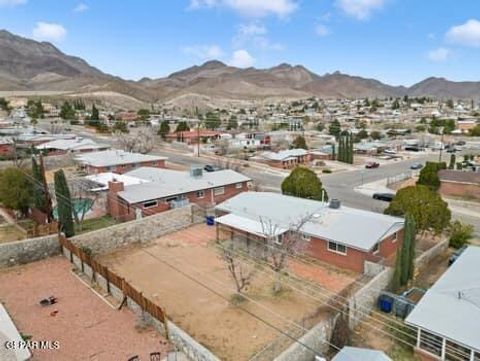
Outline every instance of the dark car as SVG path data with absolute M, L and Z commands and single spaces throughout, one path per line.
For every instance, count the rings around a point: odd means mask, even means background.
M 460 256 L 465 250 L 468 246 L 469 245 L 465 245 L 455 251 L 449 258 L 448 263 L 449 266 L 453 264 Z
M 423 168 L 423 165 L 420 163 L 415 163 L 411 165 L 410 168 L 411 169 L 413 170 L 417 170 Z
M 220 170 L 220 168 L 216 166 L 210 165 L 205 165 L 204 170 L 207 172 L 214 172 Z
M 373 195 L 373 199 L 381 200 L 384 201 L 391 202 L 395 196 L 395 194 L 391 193 L 374 193 Z
M 381 165 L 379 163 L 375 162 L 367 162 L 365 166 L 365 168 L 370 169 L 377 168 Z

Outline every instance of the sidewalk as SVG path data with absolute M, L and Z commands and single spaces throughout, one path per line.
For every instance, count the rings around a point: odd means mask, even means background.
M 480 203 L 476 202 L 461 200 L 449 198 L 443 198 L 448 204 L 450 209 L 455 213 L 463 214 L 468 216 L 476 218 L 480 218 Z
M 354 191 L 370 197 L 372 197 L 374 193 L 395 193 L 396 191 L 391 189 L 387 187 L 387 178 L 368 183 L 358 186 L 354 188 Z

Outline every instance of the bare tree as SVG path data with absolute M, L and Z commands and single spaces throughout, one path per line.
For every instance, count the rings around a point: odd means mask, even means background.
M 271 268 L 275 273 L 274 292 L 278 292 L 282 290 L 281 279 L 282 272 L 287 268 L 289 257 L 303 254 L 308 246 L 308 242 L 304 238 L 302 230 L 305 224 L 311 219 L 311 215 L 307 215 L 294 222 L 284 228 L 280 226 L 270 219 L 260 218 L 262 232 L 265 236 L 265 250 L 264 255 L 268 262 Z
M 125 151 L 130 152 L 147 153 L 151 152 L 154 146 L 155 140 L 154 133 L 151 128 L 145 128 L 139 128 L 135 134 L 131 133 L 116 133 L 115 135 L 118 146 Z
M 224 262 L 235 284 L 237 292 L 240 294 L 249 286 L 253 277 L 255 273 L 255 269 L 253 265 L 249 264 L 244 261 L 240 259 L 241 257 L 238 252 L 235 248 L 234 242 L 230 242 L 222 247 L 221 248 L 220 252 L 220 257 Z
M 70 183 L 70 190 L 72 201 L 78 202 L 76 206 L 74 204 L 73 214 L 75 223 L 76 223 L 80 230 L 82 230 L 83 224 L 85 217 L 88 212 L 93 206 L 97 200 L 99 196 L 99 192 L 92 192 L 88 184 L 83 179 L 79 178 L 74 180 Z
M 229 153 L 230 143 L 228 139 L 219 139 L 215 141 L 214 140 L 214 144 L 218 150 L 218 155 L 223 156 Z
M 23 168 L 25 162 L 27 158 L 28 158 L 26 153 L 27 153 L 25 148 L 20 146 L 19 143 L 20 143 L 18 138 L 17 137 L 13 137 L 11 138 L 12 146 L 12 154 L 11 152 L 13 165 L 18 168 Z

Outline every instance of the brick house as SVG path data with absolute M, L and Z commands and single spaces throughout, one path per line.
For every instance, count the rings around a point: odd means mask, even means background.
M 405 320 L 407 324 L 417 329 L 417 339 L 415 351 L 422 361 L 455 360 L 476 361 L 480 360 L 480 292 L 478 272 L 478 266 L 480 262 L 480 247 L 470 246 L 462 254 L 425 294 Z
M 143 167 L 124 174 L 126 176 L 143 180 L 145 183 L 126 186 L 121 182 L 113 180 L 108 183 L 107 206 L 107 213 L 117 219 L 125 221 L 162 212 L 172 208 L 180 207 L 192 203 L 205 207 L 211 206 L 224 201 L 240 193 L 248 190 L 248 185 L 251 179 L 232 170 L 223 170 L 204 174 L 202 168 L 194 169 L 190 172 Z
M 439 191 L 444 196 L 471 197 L 480 200 L 480 173 L 467 171 L 447 170 L 439 170 L 438 175 L 441 183 Z
M 141 167 L 148 167 L 165 168 L 166 157 L 127 152 L 120 150 L 108 150 L 106 151 L 88 153 L 83 153 L 76 156 L 77 163 L 89 174 L 96 174 L 100 173 L 111 172 L 119 174 L 123 174 L 134 169 Z
M 308 163 L 310 160 L 310 156 L 307 150 L 303 149 L 292 149 L 276 152 L 264 152 L 258 155 L 251 158 L 250 159 L 261 163 L 265 163 L 272 167 L 280 168 L 285 169 L 291 169 L 296 167 L 296 166 Z
M 35 148 L 48 154 L 49 155 L 58 155 L 70 153 L 82 153 L 100 151 L 104 151 L 110 149 L 110 146 L 105 144 L 96 144 L 93 140 L 84 138 L 76 138 L 74 139 L 59 139 L 37 145 Z
M 308 219 L 301 228 L 302 238 L 307 242 L 305 251 L 307 255 L 342 268 L 361 273 L 365 272 L 367 262 L 377 263 L 382 262 L 394 255 L 403 239 L 403 219 L 366 211 L 346 207 L 336 202 L 327 203 L 266 192 L 247 192 L 239 195 L 215 207 L 219 215 L 216 219 L 217 225 L 223 229 L 235 234 L 256 242 L 265 242 L 266 237 L 275 237 L 275 242 L 281 243 L 283 237 L 288 237 L 292 229 L 296 229 L 294 222 L 298 222 L 302 219 Z
M 203 140 L 203 139 L 212 141 L 220 138 L 221 133 L 216 131 L 206 130 L 199 130 L 201 131 L 194 130 L 189 131 L 183 131 L 172 133 L 166 134 L 166 139 L 169 141 L 177 141 L 182 142 L 188 144 L 198 144 L 198 139 Z
M 13 142 L 11 138 L 6 137 L 2 137 L 1 139 L 0 137 L 0 156 L 8 156 L 12 154 L 13 150 Z

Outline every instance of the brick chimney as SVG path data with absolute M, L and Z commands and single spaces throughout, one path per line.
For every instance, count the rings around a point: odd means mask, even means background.
M 111 216 L 116 219 L 122 219 L 126 211 L 126 209 L 120 204 L 119 199 L 117 193 L 124 190 L 124 186 L 123 182 L 119 182 L 114 179 L 108 182 L 107 205 L 107 213 Z

